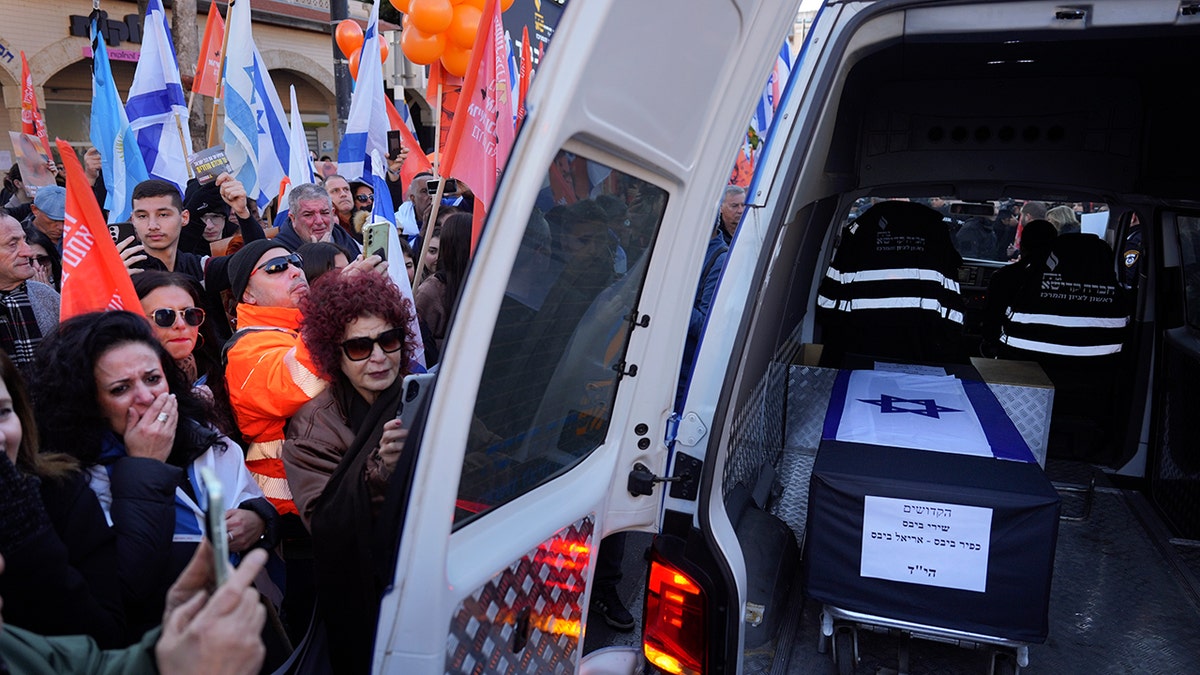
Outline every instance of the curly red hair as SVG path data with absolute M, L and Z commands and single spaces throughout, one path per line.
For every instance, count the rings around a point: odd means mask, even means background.
M 394 283 L 379 274 L 364 272 L 349 275 L 339 272 L 330 272 L 319 277 L 300 304 L 302 316 L 300 331 L 302 340 L 310 352 L 316 366 L 325 378 L 334 379 L 341 373 L 342 343 L 347 325 L 359 317 L 376 316 L 396 327 L 405 329 L 405 338 L 401 353 L 401 372 L 406 373 L 413 357 L 415 336 L 410 327 L 414 311 L 412 303 L 403 297 Z

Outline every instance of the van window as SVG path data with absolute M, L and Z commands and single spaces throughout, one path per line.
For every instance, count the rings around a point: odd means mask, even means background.
M 1188 324 L 1195 329 L 1200 329 L 1200 216 L 1189 216 L 1179 215 L 1176 220 L 1180 238 L 1180 245 L 1182 259 Z
M 515 498 L 574 466 L 605 441 L 631 327 L 629 319 L 641 294 L 646 267 L 666 203 L 665 191 L 592 160 L 562 151 L 551 166 L 527 222 L 490 343 L 476 401 L 459 490 L 455 526 Z

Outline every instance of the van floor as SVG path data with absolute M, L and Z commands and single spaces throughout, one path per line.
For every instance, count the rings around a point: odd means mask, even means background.
M 1060 521 L 1050 605 L 1050 634 L 1045 644 L 1029 646 L 1029 665 L 1022 673 L 1196 673 L 1200 654 L 1200 548 L 1193 542 L 1173 540 L 1141 494 L 1100 484 L 1094 495 L 1090 513 L 1085 519 Z M 900 665 L 899 648 L 908 646 L 908 671 L 914 674 L 989 673 L 992 652 L 860 630 L 858 673 L 897 673 Z M 750 673 L 838 673 L 830 653 L 818 653 L 820 604 L 803 600 L 801 621 L 786 662 L 775 657 Z M 1093 471 L 1090 467 L 1051 462 L 1047 472 L 1060 488 Z M 1083 515 L 1084 496 L 1070 492 L 1063 494 L 1063 516 Z

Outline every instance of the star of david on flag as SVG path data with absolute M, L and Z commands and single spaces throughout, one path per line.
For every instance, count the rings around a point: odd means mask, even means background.
M 1025 461 L 1035 461 L 1028 447 L 986 384 L 952 377 L 868 370 L 856 370 L 839 373 L 826 416 L 823 439 Z

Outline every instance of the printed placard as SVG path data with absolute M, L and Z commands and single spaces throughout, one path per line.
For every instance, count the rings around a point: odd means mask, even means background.
M 986 591 L 990 536 L 993 512 L 990 508 L 867 495 L 864 504 L 860 576 L 916 584 L 980 592 Z
M 213 182 L 220 174 L 232 171 L 223 146 L 218 145 L 195 153 L 189 157 L 193 172 L 198 182 L 203 185 Z

